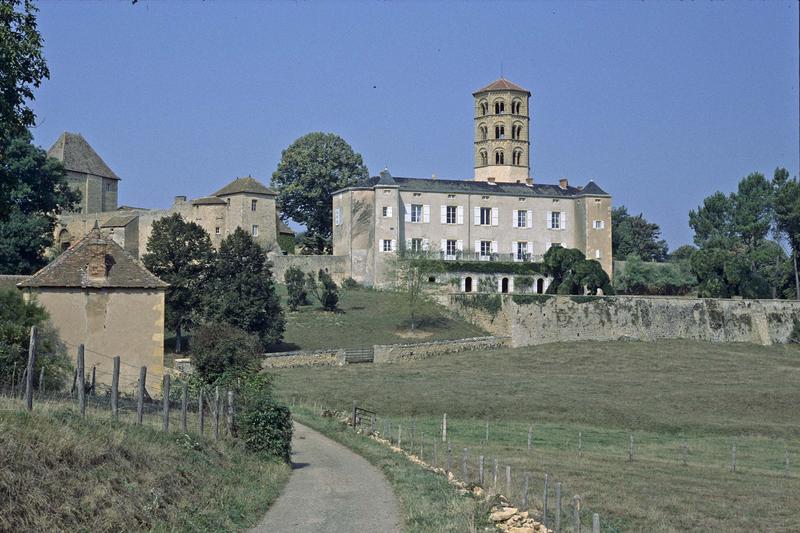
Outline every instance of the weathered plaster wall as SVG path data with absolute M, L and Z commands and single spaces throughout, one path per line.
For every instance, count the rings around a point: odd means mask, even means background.
M 680 298 L 551 296 L 504 297 L 504 310 L 508 316 L 514 346 L 524 346 L 564 341 L 585 340 L 613 340 L 624 338 L 651 340 L 666 338 L 694 339 L 716 342 L 748 342 L 765 345 L 786 342 L 796 321 L 800 321 L 800 302 L 783 300 L 748 300 Z
M 471 350 L 493 349 L 510 346 L 511 338 L 506 336 L 493 336 L 489 337 L 481 337 L 410 344 L 374 345 L 374 363 L 388 363 L 403 360 L 415 360 L 427 358 L 432 356 Z
M 275 280 L 279 283 L 283 283 L 285 273 L 291 266 L 295 266 L 299 268 L 305 273 L 312 272 L 316 274 L 320 269 L 326 270 L 338 284 L 345 278 L 348 277 L 348 263 L 347 258 L 343 256 L 323 255 L 275 255 L 270 258 L 273 264 L 273 275 Z
M 26 289 L 27 293 L 47 309 L 52 323 L 59 333 L 60 338 L 65 342 L 74 364 L 77 356 L 77 346 L 83 343 L 85 347 L 85 363 L 88 370 L 96 364 L 98 382 L 110 385 L 113 362 L 111 357 L 117 355 L 121 356 L 120 386 L 121 392 L 134 392 L 140 367 L 146 365 L 148 369 L 147 388 L 150 393 L 160 391 L 163 372 L 164 310 L 164 291 L 125 289 L 100 290 L 96 289 L 68 289 L 42 288 L 38 289 Z

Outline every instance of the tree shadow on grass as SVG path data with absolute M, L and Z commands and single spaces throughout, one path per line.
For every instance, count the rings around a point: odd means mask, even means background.
M 301 349 L 300 345 L 294 343 L 281 341 L 282 342 L 270 344 L 266 346 L 265 351 L 266 353 L 283 352 L 296 351 Z

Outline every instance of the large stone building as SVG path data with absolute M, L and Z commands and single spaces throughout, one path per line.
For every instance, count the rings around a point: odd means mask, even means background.
M 536 184 L 530 176 L 529 91 L 501 78 L 475 93 L 475 169 L 473 181 L 393 177 L 388 170 L 355 185 L 335 192 L 333 196 L 333 255 L 347 257 L 349 276 L 365 284 L 385 285 L 393 282 L 393 259 L 398 252 L 409 251 L 447 260 L 506 261 L 539 261 L 551 246 L 578 248 L 590 259 L 598 260 L 610 277 L 612 270 L 611 235 L 611 196 L 591 180 L 584 186 L 571 186 L 565 178 L 557 184 Z
M 125 206 L 118 207 L 117 192 L 120 179 L 109 167 L 81 135 L 64 132 L 48 151 L 48 155 L 59 160 L 65 165 L 69 185 L 82 193 L 80 208 L 76 212 L 61 215 L 55 230 L 56 243 L 63 251 L 91 230 L 95 222 L 99 223 L 103 235 L 110 237 L 135 258 L 146 252 L 146 244 L 156 220 L 179 212 L 185 220 L 195 222 L 208 232 L 214 245 L 218 246 L 224 237 L 241 227 L 269 252 L 279 252 L 278 234 L 292 235 L 292 230 L 280 222 L 276 204 L 276 192 L 249 176 L 236 179 L 209 196 L 189 200 L 184 196 L 177 196 L 169 209 L 148 209 Z
M 97 366 L 99 382 L 110 383 L 114 356 L 121 356 L 120 387 L 125 392 L 133 392 L 140 366 L 149 367 L 148 391 L 160 390 L 160 376 L 163 375 L 165 292 L 168 285 L 148 271 L 116 242 L 102 236 L 99 227 L 95 226 L 91 231 L 36 274 L 18 284 L 26 299 L 34 299 L 47 310 L 50 320 L 75 361 L 78 345 L 85 345 L 85 361 L 87 369 Z

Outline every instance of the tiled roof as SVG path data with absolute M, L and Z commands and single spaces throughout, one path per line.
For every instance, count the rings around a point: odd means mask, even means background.
M 226 201 L 218 197 L 214 196 L 208 197 L 203 197 L 192 200 L 191 203 L 193 205 L 226 205 L 227 203 Z
M 124 227 L 126 226 L 138 218 L 138 215 L 118 215 L 114 216 L 104 223 L 102 225 L 103 228 Z
M 485 181 L 432 179 L 399 177 L 392 177 L 393 182 L 397 185 L 401 191 L 428 192 L 462 194 L 500 195 L 526 197 L 562 197 L 567 198 L 585 196 L 610 196 L 592 181 L 583 188 L 568 186 L 563 190 L 559 185 L 545 184 L 490 183 Z M 381 176 L 375 176 L 361 181 L 354 186 L 342 190 L 353 188 L 372 188 L 381 182 Z
M 250 176 L 238 178 L 213 194 L 212 196 L 224 196 L 244 193 L 268 195 L 276 195 L 277 193 L 272 189 L 265 186 Z
M 278 217 L 277 225 L 279 234 L 294 235 L 295 235 L 295 232 Z
M 135 288 L 164 289 L 169 285 L 159 279 L 112 240 L 102 237 L 96 224 L 88 235 L 78 241 L 49 264 L 28 279 L 18 284 L 19 287 L 88 288 Z M 102 246 L 107 272 L 107 276 L 97 278 L 88 276 L 88 266 L 93 253 L 92 246 Z
M 488 85 L 474 92 L 473 95 L 484 92 L 493 91 L 502 91 L 507 90 L 524 92 L 530 95 L 530 91 L 504 78 L 501 78 Z
M 48 156 L 60 160 L 67 170 L 76 172 L 89 174 L 114 179 L 120 179 L 109 167 L 81 135 L 77 133 L 63 132 L 48 151 Z

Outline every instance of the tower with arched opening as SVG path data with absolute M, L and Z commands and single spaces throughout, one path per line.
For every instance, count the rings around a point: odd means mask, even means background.
M 501 78 L 474 93 L 475 105 L 474 115 L 475 131 L 474 154 L 475 180 L 508 183 L 529 183 L 530 171 L 530 134 L 529 103 L 531 92 L 505 79 Z

